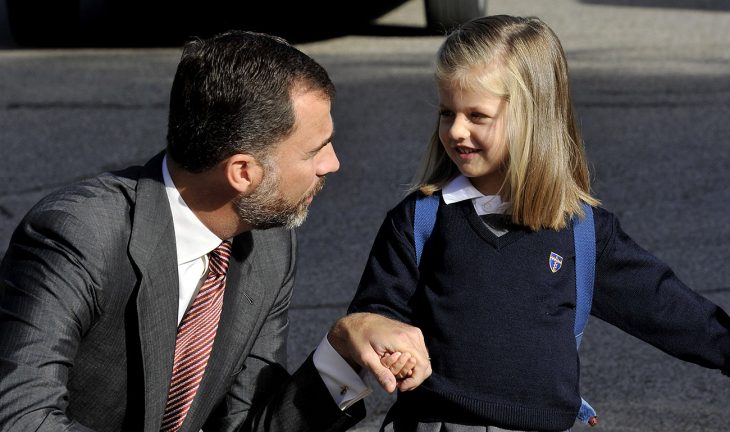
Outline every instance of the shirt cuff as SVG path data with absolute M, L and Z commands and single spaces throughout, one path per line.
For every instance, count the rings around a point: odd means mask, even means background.
M 353 370 L 350 366 L 331 345 L 325 336 L 313 354 L 313 362 L 323 381 L 329 392 L 340 409 L 344 411 L 357 402 L 369 395 L 372 391 L 370 387 L 365 383 L 364 377 L 367 372 L 365 368 L 359 374 Z

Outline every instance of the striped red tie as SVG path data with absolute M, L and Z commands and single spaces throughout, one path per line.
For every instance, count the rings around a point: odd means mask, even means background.
M 179 430 L 192 403 L 203 376 L 215 338 L 222 308 L 225 283 L 232 243 L 225 241 L 209 254 L 209 263 L 207 276 L 198 294 L 183 317 L 177 332 L 172 376 L 165 410 L 162 421 L 161 432 L 173 432 Z

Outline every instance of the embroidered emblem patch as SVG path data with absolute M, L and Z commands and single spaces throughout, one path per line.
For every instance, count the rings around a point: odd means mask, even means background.
M 559 255 L 551 251 L 549 259 L 549 264 L 550 270 L 554 273 L 556 273 L 561 267 L 563 259 L 562 256 Z

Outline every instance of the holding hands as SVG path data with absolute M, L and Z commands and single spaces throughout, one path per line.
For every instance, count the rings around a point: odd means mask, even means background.
M 397 381 L 401 381 L 411 376 L 416 365 L 416 358 L 406 351 L 405 353 L 397 352 L 393 353 L 386 353 L 381 358 L 381 364 L 385 367 L 389 369 Z
M 405 391 L 413 390 L 432 374 L 431 366 L 421 329 L 372 313 L 353 313 L 338 320 L 327 335 L 329 343 L 356 371 L 363 367 L 369 369 L 383 388 L 390 394 L 396 390 Z

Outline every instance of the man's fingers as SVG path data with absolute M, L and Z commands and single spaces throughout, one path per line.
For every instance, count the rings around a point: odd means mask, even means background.
M 415 327 L 410 327 L 409 330 L 413 341 L 412 344 L 415 349 L 414 354 L 419 354 L 425 359 L 429 359 L 428 351 L 425 344 L 425 340 L 423 334 L 419 328 Z
M 428 352 L 426 348 L 425 341 L 423 334 L 419 328 L 402 323 L 397 321 L 393 321 L 395 326 L 397 327 L 397 331 L 394 331 L 394 337 L 391 342 L 392 346 L 388 347 L 390 351 L 410 352 L 419 360 L 428 358 Z
M 392 372 L 386 367 L 382 365 L 380 357 L 374 352 L 371 352 L 361 359 L 363 364 L 373 375 L 384 390 L 389 393 L 393 393 L 396 388 L 396 379 Z
M 410 373 L 399 377 L 397 384 L 398 389 L 405 391 L 413 390 L 417 387 L 430 376 L 432 372 L 429 355 L 424 340 L 423 334 L 419 328 L 385 318 L 379 317 L 378 319 L 385 320 L 384 324 L 384 328 L 389 328 L 390 337 L 383 339 L 386 343 L 381 349 L 381 355 L 385 352 L 397 352 L 410 353 L 415 362 Z M 380 350 L 374 346 L 374 350 Z

